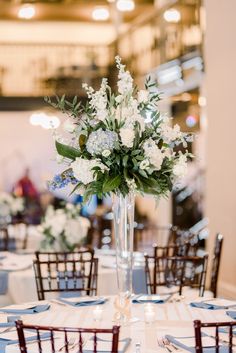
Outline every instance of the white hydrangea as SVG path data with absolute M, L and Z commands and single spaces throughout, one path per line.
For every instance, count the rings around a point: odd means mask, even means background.
M 161 151 L 156 144 L 154 140 L 150 139 L 148 139 L 144 144 L 143 146 L 145 157 L 149 159 L 150 162 L 156 170 L 160 170 L 163 162 L 164 156 Z
M 85 185 L 86 185 L 94 181 L 94 170 L 92 170 L 95 166 L 100 168 L 102 172 L 103 172 L 109 169 L 98 159 L 87 160 L 79 157 L 77 157 L 75 161 L 71 163 L 71 167 L 73 171 L 75 177 Z
M 124 127 L 120 129 L 120 133 L 121 141 L 123 145 L 129 148 L 132 148 L 135 136 L 135 132 L 133 128 Z
M 43 224 L 44 229 L 50 229 L 50 233 L 56 238 L 62 233 L 65 227 L 67 218 L 65 212 L 61 209 L 54 210 L 51 206 L 47 211 L 46 213 L 45 220 Z
M 149 94 L 148 90 L 141 90 L 139 91 L 138 92 L 138 103 L 147 103 L 149 99 Z
M 115 147 L 115 145 L 118 141 L 118 136 L 116 132 L 108 130 L 103 131 L 101 128 L 95 131 L 94 131 L 90 134 L 86 144 L 87 151 L 92 155 L 102 154 L 103 150 L 108 150 L 112 151 Z
M 15 197 L 10 194 L 6 192 L 1 192 L 0 195 L 0 216 L 5 217 L 13 215 L 16 215 L 18 212 L 22 212 L 24 209 L 24 203 L 23 198 L 19 197 Z
M 178 178 L 184 177 L 187 173 L 187 159 L 186 155 L 182 154 L 181 153 L 175 164 L 173 168 L 173 174 Z

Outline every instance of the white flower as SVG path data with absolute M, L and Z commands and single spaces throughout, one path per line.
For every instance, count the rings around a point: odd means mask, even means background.
M 95 180 L 94 174 L 94 170 L 91 170 L 95 167 L 99 167 L 102 172 L 109 169 L 99 160 L 98 159 L 88 160 L 81 158 L 76 158 L 76 160 L 70 164 L 73 171 L 75 177 L 85 185 L 89 184 L 90 183 Z
M 140 90 L 138 93 L 138 102 L 140 103 L 144 103 L 148 102 L 149 96 L 149 92 L 146 90 Z
M 155 141 L 151 139 L 149 139 L 144 143 L 143 147 L 144 151 L 146 157 L 149 158 L 150 163 L 154 166 L 155 170 L 160 170 L 164 157 L 161 151 L 155 143 Z
M 63 127 L 66 132 L 73 133 L 75 131 L 76 127 L 76 126 L 72 120 L 71 119 L 67 119 L 63 124 Z
M 126 179 L 126 182 L 130 190 L 133 191 L 137 188 L 136 183 L 134 179 Z
M 122 102 L 123 98 L 123 96 L 122 95 L 118 95 L 115 99 L 115 100 L 118 104 Z
M 111 151 L 107 149 L 103 151 L 102 154 L 103 157 L 109 157 L 111 153 Z
M 139 168 L 142 170 L 148 169 L 146 168 L 149 167 L 149 163 L 150 165 L 149 160 L 144 160 L 140 163 Z
M 119 91 L 120 95 L 126 95 L 132 92 L 133 90 L 133 79 L 130 74 L 129 71 L 125 71 L 125 65 L 121 64 L 121 58 L 118 56 L 116 56 L 116 58 L 117 68 L 119 69 L 118 78 L 119 79 L 117 83 L 118 89 L 118 93 Z
M 180 178 L 185 176 L 187 172 L 187 157 L 185 155 L 181 154 L 180 155 L 173 168 L 173 173 L 176 177 Z
M 129 148 L 131 148 L 133 147 L 133 143 L 135 136 L 135 132 L 132 128 L 128 128 L 124 127 L 120 129 L 120 133 L 121 141 L 123 145 Z
M 163 139 L 166 143 L 169 143 L 176 140 L 176 139 L 181 138 L 182 134 L 180 130 L 180 126 L 177 124 L 175 124 L 173 128 L 167 124 L 163 124 L 161 127 L 161 135 Z

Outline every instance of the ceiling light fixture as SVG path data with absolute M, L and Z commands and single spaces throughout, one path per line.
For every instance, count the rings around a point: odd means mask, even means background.
M 118 10 L 122 12 L 129 12 L 134 10 L 135 8 L 135 4 L 134 0 L 118 0 L 116 4 Z
M 26 19 L 26 20 L 30 19 L 34 17 L 36 13 L 35 7 L 31 5 L 26 4 L 26 5 L 21 6 L 18 12 L 18 17 L 22 19 Z
M 106 7 L 97 7 L 93 10 L 92 15 L 93 20 L 98 21 L 104 21 L 108 20 L 110 16 L 109 11 Z
M 181 13 L 176 9 L 173 8 L 166 10 L 163 15 L 164 19 L 168 22 L 174 23 L 178 23 L 181 19 Z

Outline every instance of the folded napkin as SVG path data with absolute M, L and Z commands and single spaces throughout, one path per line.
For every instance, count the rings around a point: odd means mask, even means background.
M 111 352 L 112 342 L 113 341 L 109 340 L 102 339 L 98 337 L 97 340 L 97 353 L 106 353 Z M 131 338 L 124 338 L 126 339 L 119 340 L 118 351 L 118 353 L 124 353 L 128 347 L 131 341 Z M 90 353 L 94 352 L 94 345 L 93 336 L 92 338 L 88 340 L 85 344 L 83 348 L 83 353 Z
M 15 238 L 9 238 L 8 241 L 8 251 L 15 251 L 16 249 L 16 242 Z M 5 241 L 2 239 L 0 239 L 0 248 L 4 248 L 5 246 Z
M 236 306 L 236 302 L 228 301 L 230 300 L 218 299 L 209 299 L 209 300 L 193 302 L 190 303 L 191 306 L 194 307 L 205 309 L 214 310 L 227 309 L 231 307 L 235 307 Z
M 172 294 L 154 295 L 146 295 L 141 294 L 136 296 L 132 299 L 132 301 L 133 303 L 138 304 L 152 303 L 156 304 L 160 304 L 164 303 L 168 301 L 172 295 Z
M 145 270 L 143 266 L 139 266 L 141 267 L 134 267 L 132 275 L 133 285 L 133 290 L 135 294 L 145 294 L 149 292 L 147 292 L 146 275 Z
M 236 311 L 226 311 L 226 314 L 232 318 L 234 320 L 236 320 Z
M 0 295 L 5 295 L 7 293 L 8 287 L 8 273 L 4 271 L 0 271 Z
M 172 343 L 177 346 L 181 348 L 190 352 L 195 353 L 195 337 L 176 337 L 169 335 L 164 336 Z M 202 334 L 202 338 L 203 352 L 206 353 L 214 353 L 216 352 L 215 343 L 215 339 L 207 335 Z M 229 349 L 227 345 L 223 345 L 219 347 L 219 353 L 228 353 Z
M 18 344 L 18 339 L 14 338 L 13 339 L 5 337 L 1 337 L 4 335 L 1 335 L 0 340 L 0 351 L 1 353 L 5 353 L 6 347 L 7 345 Z M 25 337 L 26 342 L 35 341 L 37 340 L 37 337 L 35 333 L 34 333 L 28 337 Z M 40 335 L 41 339 L 45 340 L 50 338 L 50 333 L 45 333 Z M 16 332 L 15 330 L 15 334 L 16 336 Z
M 19 308 L 10 308 L 12 307 L 0 308 L 0 312 L 9 313 L 20 314 L 18 315 L 31 314 L 40 313 L 45 311 L 49 309 L 50 307 L 50 305 L 49 304 L 46 304 L 42 305 L 37 305 L 26 307 L 20 308 L 20 306 L 19 304 Z
M 87 297 L 69 298 L 65 299 L 60 297 L 57 300 L 62 302 L 63 303 L 76 307 L 90 306 L 95 305 L 100 305 L 105 303 L 109 299 L 102 297 L 91 297 L 85 298 Z

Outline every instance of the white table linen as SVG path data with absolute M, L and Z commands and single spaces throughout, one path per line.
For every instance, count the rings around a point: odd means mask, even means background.
M 210 310 L 195 308 L 191 307 L 186 301 L 179 302 L 170 302 L 163 304 L 158 304 L 154 305 L 155 317 L 155 321 L 150 324 L 145 323 L 144 317 L 145 305 L 141 304 L 132 304 L 132 315 L 139 319 L 135 323 L 121 327 L 120 339 L 128 337 L 132 339 L 131 343 L 126 353 L 134 353 L 136 343 L 140 343 L 141 348 L 140 353 L 166 352 L 164 349 L 158 346 L 157 339 L 168 334 L 176 336 L 194 336 L 193 324 L 193 320 L 198 319 L 206 322 L 225 321 L 229 321 L 229 317 L 225 314 L 225 310 Z M 50 310 L 38 314 L 28 315 L 22 315 L 21 318 L 25 323 L 31 324 L 74 327 L 95 328 L 110 328 L 114 325 L 113 318 L 115 310 L 114 307 L 114 297 L 109 297 L 108 303 L 101 305 L 103 312 L 101 321 L 94 321 L 93 316 L 94 306 L 82 307 L 74 307 L 67 305 L 63 305 L 53 302 L 50 303 Z M 6 353 L 19 353 L 19 348 L 15 345 L 8 345 L 6 348 Z M 0 314 L 0 322 L 4 322 L 9 314 Z M 30 353 L 38 352 L 34 348 L 34 344 L 30 344 Z

